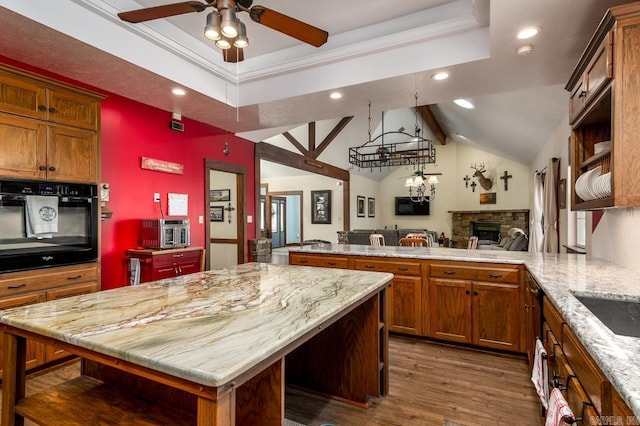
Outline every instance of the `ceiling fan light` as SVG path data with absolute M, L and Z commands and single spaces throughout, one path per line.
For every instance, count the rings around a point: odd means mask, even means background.
M 221 31 L 224 36 L 231 39 L 235 38 L 238 34 L 238 26 L 236 22 L 236 18 L 234 10 L 229 9 L 224 9 L 220 11 L 222 20 L 221 27 Z
M 221 37 L 220 39 L 215 42 L 217 43 L 215 43 L 218 48 L 223 49 L 225 50 L 230 48 L 231 46 L 231 42 L 225 37 Z
M 413 179 L 410 177 L 406 179 L 405 185 L 406 187 L 410 187 L 414 186 Z
M 233 45 L 238 48 L 244 48 L 248 47 L 249 43 L 248 38 L 246 32 L 246 28 L 245 24 L 238 20 L 237 24 L 238 28 L 238 34 L 234 41 Z
M 204 35 L 208 38 L 215 41 L 221 39 L 220 27 L 221 19 L 220 15 L 216 12 L 212 12 L 207 15 L 206 21 L 206 25 L 204 29 Z

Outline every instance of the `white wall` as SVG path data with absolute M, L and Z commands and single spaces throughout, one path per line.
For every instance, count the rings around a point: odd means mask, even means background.
M 261 183 L 267 183 L 270 192 L 293 191 L 303 191 L 303 219 L 302 217 L 303 231 L 302 240 L 318 239 L 333 242 L 337 242 L 337 230 L 343 230 L 343 186 L 341 181 L 320 175 L 299 175 L 274 178 L 261 179 Z M 331 190 L 331 224 L 311 224 L 311 190 Z
M 377 181 L 353 174 L 350 174 L 350 229 L 372 229 L 381 228 L 382 209 L 384 209 L 386 201 L 383 201 L 379 195 L 379 189 Z M 358 217 L 357 212 L 357 196 L 365 197 L 365 217 Z M 375 201 L 375 217 L 369 217 L 367 209 L 368 198 L 373 198 Z
M 438 172 L 442 173 L 436 186 L 436 196 L 432 202 L 429 216 L 396 216 L 394 212 L 394 201 L 396 196 L 408 196 L 408 190 L 404 185 L 407 176 L 414 172 L 412 167 L 400 167 L 380 182 L 378 208 L 381 213 L 380 226 L 391 228 L 424 228 L 451 236 L 452 218 L 450 211 L 473 210 L 529 209 L 530 168 L 527 166 L 464 144 L 448 141 L 446 145 L 436 145 L 437 164 L 426 166 L 425 172 Z M 478 185 L 473 193 L 471 186 L 466 187 L 463 178 L 467 175 L 472 178 L 474 170 L 470 168 L 470 163 L 484 163 L 487 170 L 485 177 L 493 176 L 494 184 L 488 192 Z M 496 204 L 488 205 L 480 205 L 480 193 L 496 192 Z M 514 177 L 509 180 L 509 191 L 504 191 L 504 181 L 497 178 L 506 170 Z

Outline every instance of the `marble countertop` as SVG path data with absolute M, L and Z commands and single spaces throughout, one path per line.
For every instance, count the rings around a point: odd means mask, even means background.
M 637 417 L 640 418 L 640 338 L 616 335 L 583 305 L 574 295 L 593 295 L 599 297 L 635 301 L 640 301 L 640 274 L 631 271 L 600 259 L 579 254 L 550 254 L 440 248 L 419 248 L 388 246 L 384 247 L 375 247 L 360 245 L 320 244 L 291 249 L 292 252 L 309 252 L 331 254 L 411 258 L 524 264 L 559 311 L 603 372 L 620 394 Z
M 0 311 L 0 322 L 124 360 L 204 385 L 217 387 L 228 383 L 260 363 L 273 358 L 282 350 L 330 320 L 354 307 L 385 287 L 392 278 L 393 274 L 258 263 L 249 263 L 226 269 L 203 272 L 131 287 L 126 287 Z

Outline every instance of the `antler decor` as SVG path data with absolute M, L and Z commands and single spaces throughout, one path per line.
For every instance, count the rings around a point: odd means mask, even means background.
M 477 178 L 478 182 L 483 189 L 488 190 L 492 188 L 493 184 L 492 179 L 485 177 L 483 173 L 487 172 L 486 171 L 484 163 L 482 163 L 478 166 L 477 164 L 471 164 L 471 168 L 475 170 L 475 172 L 472 176 Z

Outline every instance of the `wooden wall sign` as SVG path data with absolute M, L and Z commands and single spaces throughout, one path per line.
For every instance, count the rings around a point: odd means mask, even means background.
M 163 172 L 182 175 L 183 173 L 184 166 L 185 165 L 146 157 L 141 157 L 141 168 L 150 170 Z

